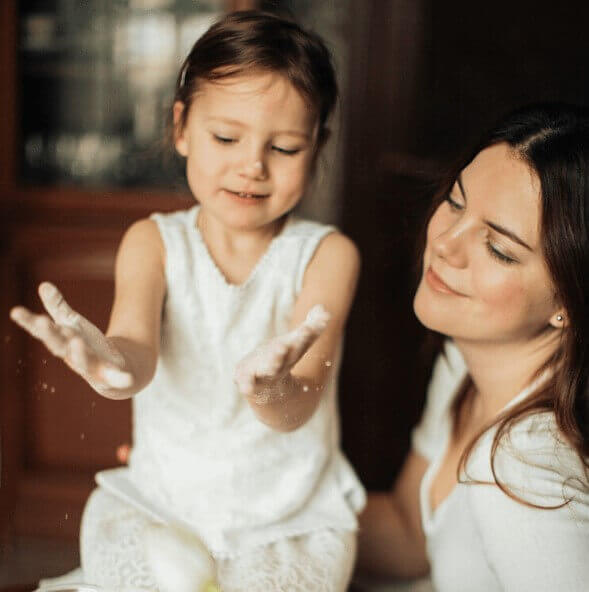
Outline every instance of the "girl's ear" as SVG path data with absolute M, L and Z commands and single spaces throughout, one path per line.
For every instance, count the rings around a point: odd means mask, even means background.
M 176 101 L 173 106 L 174 144 L 177 152 L 182 156 L 186 157 L 188 153 L 188 147 L 185 135 L 185 117 L 183 117 L 185 108 L 185 104 L 181 101 Z

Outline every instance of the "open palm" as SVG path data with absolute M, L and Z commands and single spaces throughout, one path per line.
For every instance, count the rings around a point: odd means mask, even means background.
M 35 314 L 23 306 L 14 307 L 10 313 L 11 318 L 31 335 L 43 343 L 52 354 L 64 360 L 67 365 L 86 380 L 99 394 L 128 388 L 134 383 L 133 375 L 125 369 L 125 362 L 124 358 L 97 327 L 70 307 L 56 287 L 47 281 L 39 285 L 39 296 L 48 314 Z

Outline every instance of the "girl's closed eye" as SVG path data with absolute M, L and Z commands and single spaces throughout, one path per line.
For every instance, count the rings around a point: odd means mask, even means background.
M 213 138 L 218 142 L 222 144 L 231 144 L 236 142 L 237 140 L 234 138 L 213 133 Z
M 294 155 L 300 152 L 301 150 L 300 148 L 288 149 L 273 145 L 271 150 L 273 150 L 281 154 L 282 154 L 290 156 Z

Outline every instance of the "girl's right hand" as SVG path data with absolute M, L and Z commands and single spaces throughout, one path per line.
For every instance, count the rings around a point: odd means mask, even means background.
M 50 282 L 42 282 L 39 287 L 39 295 L 49 315 L 44 314 L 38 315 L 21 306 L 13 308 L 10 312 L 10 317 L 21 327 L 44 344 L 51 353 L 64 360 L 67 365 L 84 379 L 98 393 L 109 398 L 118 391 L 126 390 L 133 385 L 134 377 L 125 367 L 125 360 L 122 354 L 113 346 L 99 329 L 69 306 L 58 289 Z

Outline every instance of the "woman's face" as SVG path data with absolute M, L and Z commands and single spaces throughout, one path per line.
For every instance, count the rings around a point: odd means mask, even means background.
M 428 224 L 422 276 L 414 301 L 414 310 L 419 319 L 426 327 L 460 340 L 498 343 L 528 341 L 539 335 L 551 324 L 557 325 L 556 315 L 559 311 L 554 288 L 541 250 L 540 231 L 540 182 L 535 172 L 503 142 L 483 150 L 461 173 L 446 199 L 436 210 Z

